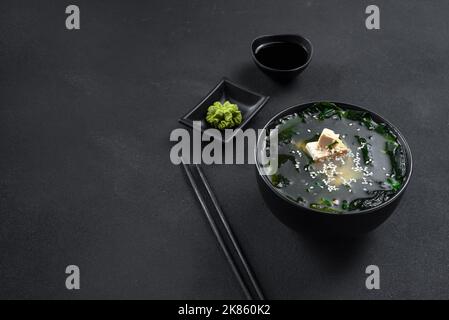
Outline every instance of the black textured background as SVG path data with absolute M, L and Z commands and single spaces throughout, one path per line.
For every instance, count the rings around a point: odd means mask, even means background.
M 364 10 L 372 1 L 85 1 L 73 1 L 81 8 L 81 31 L 65 30 L 65 8 L 71 1 L 1 1 L 0 17 L 0 298 L 243 298 L 239 288 L 214 239 L 181 169 L 169 163 L 169 134 L 180 116 L 196 104 L 223 76 L 272 98 L 249 125 L 259 129 L 272 115 L 290 105 L 313 100 L 344 101 L 365 106 L 389 118 L 407 138 L 414 156 L 414 175 L 400 208 L 383 226 L 365 238 L 350 242 L 310 241 L 288 230 L 270 214 L 257 190 L 252 166 L 216 166 L 204 168 L 268 297 L 279 298 L 449 298 L 449 216 L 447 210 L 448 144 L 449 26 L 447 1 L 374 1 L 381 8 L 381 31 L 366 31 Z M 249 42 L 259 34 L 288 32 L 304 34 L 314 43 L 315 55 L 309 68 L 291 85 L 279 85 L 258 71 L 250 59 Z M 65 266 L 76 263 L 81 269 L 81 290 L 76 292 L 65 290 Z M 365 266 L 375 264 L 381 268 L 381 291 L 365 290 Z

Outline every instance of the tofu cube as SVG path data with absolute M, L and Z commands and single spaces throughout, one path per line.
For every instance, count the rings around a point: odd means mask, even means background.
M 332 130 L 325 128 L 324 128 L 319 138 L 318 142 L 318 146 L 321 148 L 325 148 L 333 143 L 339 139 L 339 134 L 337 134 Z
M 317 141 L 314 142 L 310 142 L 306 144 L 305 148 L 307 152 L 313 160 L 314 161 L 320 161 L 325 159 L 331 155 L 331 152 L 326 148 L 320 148 Z
M 312 157 L 313 161 L 322 161 L 328 158 L 345 155 L 349 152 L 349 148 L 339 139 L 339 134 L 337 134 L 333 131 L 329 129 L 325 128 L 322 132 L 320 136 L 318 141 L 312 142 L 307 143 L 305 147 L 308 154 Z

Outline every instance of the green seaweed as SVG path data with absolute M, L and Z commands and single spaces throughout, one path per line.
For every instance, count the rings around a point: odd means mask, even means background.
M 386 140 L 391 141 L 396 141 L 397 139 L 396 135 L 392 133 L 390 129 L 388 128 L 386 124 L 382 123 L 381 123 L 376 126 L 375 131 L 383 136 Z
M 392 190 L 396 192 L 399 191 L 402 185 L 402 183 L 394 178 L 395 177 L 389 177 L 391 178 L 387 178 L 386 182 L 392 189 Z
M 326 102 L 320 102 L 314 104 L 311 109 L 312 112 L 317 114 L 318 119 L 321 120 L 327 119 L 332 117 L 336 115 L 337 116 L 341 119 L 343 112 L 344 111 L 335 104 L 336 103 Z
M 326 212 L 331 213 L 342 213 L 342 211 L 337 209 L 333 208 L 333 204 L 331 200 L 325 198 L 321 198 L 318 203 L 312 203 L 310 204 L 310 208 Z
M 372 164 L 373 158 L 372 160 L 371 145 L 367 140 L 368 139 L 355 135 L 356 138 L 361 147 L 361 149 L 363 160 L 366 165 Z
M 347 200 L 343 200 L 342 203 L 342 209 L 346 211 L 347 210 L 349 209 L 349 204 Z
M 295 134 L 295 130 L 291 127 L 292 128 L 288 128 L 282 129 L 282 130 L 278 132 L 278 139 L 281 141 L 285 142 L 289 142 L 294 134 Z
M 403 161 L 401 159 L 402 155 L 401 153 L 400 146 L 397 142 L 393 141 L 386 141 L 385 147 L 385 151 L 388 156 L 389 156 L 391 164 L 392 164 L 392 170 L 391 174 L 398 182 L 402 184 L 402 182 L 405 176 L 405 165 Z
M 304 198 L 303 198 L 300 196 L 299 196 L 296 198 L 289 196 L 287 196 L 288 198 L 295 202 L 302 203 L 306 202 L 305 201 Z
M 325 212 L 332 213 L 344 213 L 340 210 L 338 210 L 321 204 L 315 203 L 311 203 L 310 206 L 310 208 Z
M 296 130 L 295 129 L 299 122 L 297 119 L 290 119 L 285 123 L 280 125 L 278 129 L 278 137 L 279 141 L 286 143 L 290 142 L 292 137 L 296 132 Z M 297 116 L 301 119 L 304 119 L 300 117 L 302 116 Z
M 275 174 L 271 176 L 271 180 L 273 185 L 278 188 L 281 188 L 289 184 L 290 184 L 290 182 L 287 178 L 280 174 Z
M 377 190 L 368 193 L 373 196 L 366 198 L 362 198 L 356 199 L 350 202 L 348 210 L 350 211 L 359 210 L 363 210 L 372 208 L 377 206 L 387 201 L 396 193 L 395 191 L 387 190 Z
M 278 168 L 283 164 L 287 162 L 288 161 L 295 162 L 295 157 L 293 155 L 283 154 L 279 154 L 278 157 Z

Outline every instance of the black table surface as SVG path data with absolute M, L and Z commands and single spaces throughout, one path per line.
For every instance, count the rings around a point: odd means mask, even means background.
M 205 167 L 205 171 L 268 298 L 449 298 L 449 215 L 447 211 L 449 159 L 448 148 L 449 26 L 447 1 L 375 1 L 381 12 L 381 30 L 369 31 L 365 28 L 365 9 L 369 1 L 99 1 L 76 0 L 81 12 L 81 30 L 69 31 L 65 27 L 65 1 L 2 1 L 0 20 L 0 298 L 244 298 L 216 242 L 181 168 L 170 163 L 170 131 L 180 126 L 176 120 L 197 103 L 223 76 L 272 98 L 248 126 L 259 129 L 272 115 L 290 105 L 315 100 L 343 101 L 365 106 L 389 118 L 407 138 L 414 156 L 414 175 L 400 207 L 386 223 L 368 236 L 352 241 L 312 241 L 287 229 L 271 215 L 256 187 L 254 167 L 247 165 Z M 260 72 L 250 59 L 250 41 L 258 35 L 271 33 L 300 33 L 313 41 L 315 52 L 311 65 L 296 81 L 281 85 Z M 65 288 L 65 266 L 75 264 L 81 268 L 81 290 L 71 292 Z M 378 265 L 381 271 L 381 289 L 370 291 L 365 288 L 365 266 Z

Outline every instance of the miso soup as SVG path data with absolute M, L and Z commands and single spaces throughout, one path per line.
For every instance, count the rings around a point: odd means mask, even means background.
M 405 182 L 406 172 L 406 159 L 403 148 L 393 130 L 386 124 L 376 122 L 368 112 L 351 109 L 344 109 L 333 103 L 323 102 L 315 104 L 299 113 L 288 115 L 278 120 L 273 126 L 278 129 L 278 151 L 277 172 L 268 177 L 272 185 L 285 197 L 304 206 L 321 211 L 337 214 L 360 211 L 378 206 L 387 201 L 399 191 Z

